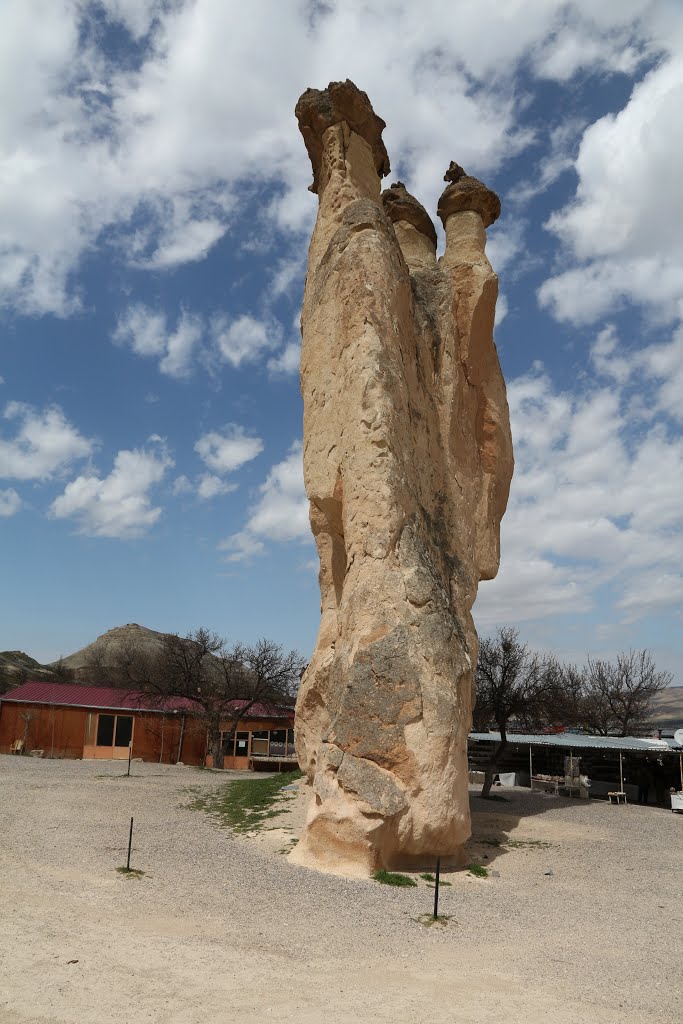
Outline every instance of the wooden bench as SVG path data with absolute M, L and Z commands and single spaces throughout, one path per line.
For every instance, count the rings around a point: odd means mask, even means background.
M 626 793 L 622 791 L 611 791 L 607 793 L 608 797 L 608 801 L 611 803 L 620 804 L 626 804 L 627 800 Z

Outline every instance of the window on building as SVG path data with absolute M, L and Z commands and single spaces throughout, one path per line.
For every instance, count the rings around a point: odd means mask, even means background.
M 270 737 L 270 752 L 271 756 L 283 756 L 286 754 L 287 730 L 271 730 Z
M 114 745 L 118 747 L 127 747 L 130 743 L 132 738 L 133 724 L 133 716 L 116 716 L 115 739 Z
M 294 729 L 287 729 L 287 755 L 291 754 L 295 752 L 294 735 Z
M 115 720 L 115 715 L 100 714 L 98 718 L 97 737 L 96 746 L 113 747 Z
M 248 756 L 249 750 L 249 732 L 237 732 L 235 740 L 235 752 L 236 756 Z
M 254 731 L 251 735 L 251 753 L 254 754 L 268 755 L 269 751 L 269 732 L 267 731 Z

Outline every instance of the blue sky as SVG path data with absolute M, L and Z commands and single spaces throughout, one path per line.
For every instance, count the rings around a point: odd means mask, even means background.
M 575 661 L 643 645 L 682 683 L 683 351 L 683 7 L 678 0 L 507 0 L 408 3 L 312 2 L 232 4 L 221 0 L 6 0 L 0 12 L 0 472 L 0 645 L 49 661 L 128 621 L 181 633 L 205 624 L 236 642 L 264 635 L 310 654 L 319 618 L 315 552 L 308 529 L 300 456 L 302 410 L 298 386 L 298 325 L 307 246 L 315 214 L 308 160 L 292 111 L 303 89 L 350 76 L 384 119 L 393 171 L 434 215 L 448 161 L 455 159 L 501 194 L 504 216 L 489 232 L 488 252 L 501 281 L 496 338 L 508 386 L 517 468 L 503 531 L 500 576 L 481 587 L 474 614 L 481 634 L 511 622 L 531 644 Z

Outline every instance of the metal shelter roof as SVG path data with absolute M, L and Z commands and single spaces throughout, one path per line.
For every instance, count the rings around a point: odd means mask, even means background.
M 606 736 L 597 736 L 564 732 L 552 734 L 507 734 L 507 740 L 511 745 L 546 746 L 576 750 L 587 749 L 632 752 L 659 753 L 682 752 L 683 748 L 672 739 L 664 739 Z M 469 740 L 495 743 L 500 741 L 500 733 L 493 732 L 470 733 Z

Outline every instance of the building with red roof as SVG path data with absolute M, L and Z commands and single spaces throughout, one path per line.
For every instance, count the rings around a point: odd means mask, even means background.
M 0 698 L 0 753 L 34 753 L 39 756 L 66 758 L 128 759 L 129 755 L 147 761 L 211 766 L 206 726 L 198 715 L 198 707 L 187 698 L 164 698 L 159 700 L 145 693 L 107 687 L 32 681 L 11 690 Z M 293 740 L 294 710 L 254 702 L 233 731 L 233 719 L 223 722 L 224 767 L 242 769 L 296 764 Z M 248 705 L 247 700 L 235 700 L 228 707 L 236 712 Z

